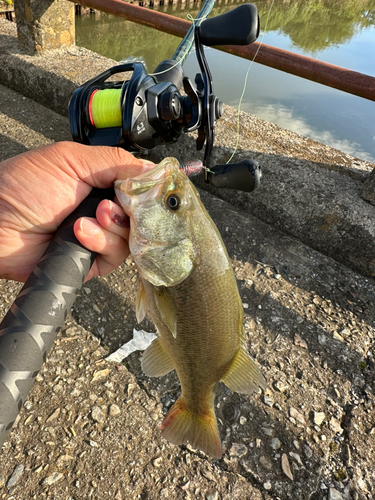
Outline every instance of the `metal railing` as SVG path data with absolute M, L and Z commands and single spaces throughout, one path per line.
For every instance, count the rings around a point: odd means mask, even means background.
M 231 46 L 215 47 L 218 49 L 249 60 L 253 59 L 258 63 L 355 95 L 375 102 L 375 77 L 354 71 L 281 49 L 257 42 L 252 44 L 247 46 Z M 119 0 L 67 0 L 70 2 L 124 18 L 130 21 L 179 37 L 183 38 L 192 24 L 188 21 Z M 51 0 L 39 0 L 41 4 L 59 5 L 62 10 L 69 3 L 64 0 L 54 0 L 51 4 Z M 22 36 L 33 31 L 36 23 L 32 22 L 28 29 L 19 30 L 19 40 L 22 40 Z M 43 39 L 39 38 L 34 45 L 39 47 L 34 51 L 40 50 Z M 67 15 L 54 15 L 53 18 L 67 19 Z M 55 29 L 67 30 L 66 26 L 58 29 L 55 25 Z M 34 44 L 24 44 L 26 49 Z M 74 19 L 73 23 L 71 32 L 74 33 Z M 57 44 L 61 38 L 56 36 Z M 41 30 L 35 30 L 37 36 Z M 52 45 L 45 48 L 56 48 Z

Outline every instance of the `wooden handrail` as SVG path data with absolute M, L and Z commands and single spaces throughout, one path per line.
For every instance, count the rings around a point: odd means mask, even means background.
M 255 62 L 316 82 L 360 97 L 375 101 L 375 77 L 354 71 L 281 49 L 257 42 L 247 46 L 225 46 L 216 48 L 240 57 L 252 60 L 256 54 Z M 124 18 L 131 21 L 183 38 L 191 25 L 189 21 L 184 20 L 162 13 L 154 11 L 119 0 L 68 0 L 75 3 Z

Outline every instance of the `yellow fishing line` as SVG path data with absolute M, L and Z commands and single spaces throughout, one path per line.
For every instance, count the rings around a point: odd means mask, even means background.
M 237 127 L 236 140 L 236 144 L 232 153 L 230 157 L 227 162 L 227 165 L 231 161 L 235 154 L 238 148 L 240 133 L 239 135 L 240 121 L 240 115 L 242 102 L 244 95 L 246 91 L 247 83 L 249 72 L 257 56 L 263 41 L 267 27 L 269 19 L 270 14 L 274 4 L 274 0 L 272 2 L 270 8 L 268 12 L 266 21 L 263 33 L 259 44 L 256 52 L 253 58 L 250 63 L 247 71 L 245 77 L 243 89 L 242 93 L 240 97 L 237 112 Z
M 122 125 L 121 101 L 121 89 L 105 89 L 94 92 L 90 100 L 89 107 L 90 120 L 96 128 L 119 127 Z

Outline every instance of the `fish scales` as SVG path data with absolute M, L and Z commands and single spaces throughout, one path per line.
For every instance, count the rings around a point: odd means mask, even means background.
M 265 387 L 265 381 L 254 361 L 247 354 L 243 347 L 242 306 L 235 277 L 225 246 L 217 229 L 200 200 L 198 192 L 185 175 L 178 168 L 178 160 L 167 158 L 151 170 L 134 179 L 115 182 L 116 193 L 125 211 L 130 216 L 130 249 L 139 270 L 142 282 L 137 298 L 137 317 L 140 322 L 148 311 L 158 330 L 158 337 L 144 353 L 141 366 L 148 376 L 161 376 L 175 368 L 181 384 L 181 396 L 166 416 L 162 424 L 162 433 L 171 443 L 182 444 L 187 442 L 214 457 L 220 457 L 222 453 L 219 433 L 214 410 L 214 400 L 217 384 L 221 380 L 231 389 L 238 392 L 249 393 Z

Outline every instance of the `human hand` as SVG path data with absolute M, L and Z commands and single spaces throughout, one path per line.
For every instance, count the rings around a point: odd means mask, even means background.
M 71 142 L 61 142 L 24 153 L 0 163 L 0 277 L 24 282 L 40 259 L 57 229 L 63 221 L 88 195 L 93 187 L 110 188 L 115 180 L 136 176 L 150 168 L 150 163 L 135 158 L 128 152 L 118 148 L 86 146 Z M 97 208 L 96 219 L 88 218 L 78 219 L 74 226 L 74 233 L 81 244 L 98 255 L 86 279 L 107 274 L 120 265 L 129 254 L 128 242 L 129 226 L 127 217 L 119 206 L 108 200 L 103 200 Z

